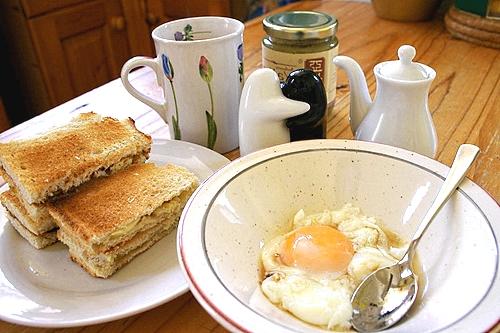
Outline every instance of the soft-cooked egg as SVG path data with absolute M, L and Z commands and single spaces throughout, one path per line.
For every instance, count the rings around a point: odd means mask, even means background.
M 332 227 L 324 225 L 312 225 L 297 228 L 287 235 L 281 246 L 279 254 L 282 263 L 288 266 L 298 267 L 306 271 L 317 272 L 342 272 L 346 270 L 354 253 L 354 250 L 351 242 L 344 234 Z
M 352 311 L 350 298 L 356 286 L 364 277 L 380 267 L 395 263 L 398 259 L 396 255 L 402 253 L 402 244 L 390 240 L 374 218 L 362 215 L 360 209 L 348 204 L 338 211 L 325 211 L 321 213 L 307 216 L 302 209 L 293 218 L 293 230 L 286 234 L 278 236 L 266 243 L 262 250 L 261 258 L 266 274 L 261 286 L 263 292 L 269 300 L 306 322 L 333 330 L 349 330 Z

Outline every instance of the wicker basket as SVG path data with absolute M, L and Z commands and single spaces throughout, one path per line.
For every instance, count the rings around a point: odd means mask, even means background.
M 447 29 L 452 36 L 484 46 L 495 48 L 500 48 L 500 20 L 485 18 L 459 10 L 452 6 L 447 13 L 444 20 Z

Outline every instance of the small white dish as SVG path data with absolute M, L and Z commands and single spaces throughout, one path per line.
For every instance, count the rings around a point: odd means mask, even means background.
M 361 208 L 364 214 L 379 218 L 389 229 L 410 240 L 423 216 L 433 201 L 449 170 L 445 165 L 419 154 L 390 146 L 368 142 L 341 140 L 309 140 L 290 143 L 258 151 L 234 161 L 211 176 L 191 197 L 181 217 L 178 233 L 178 256 L 192 293 L 204 308 L 218 321 L 228 329 L 235 332 L 328 332 L 302 322 L 271 304 L 261 293 L 259 283 L 263 273 L 259 264 L 262 245 L 267 241 L 290 230 L 289 221 L 300 208 L 308 214 L 337 209 L 348 203 Z M 497 203 L 481 188 L 466 178 L 425 234 L 419 246 L 418 253 L 425 277 L 422 298 L 417 300 L 408 317 L 388 331 L 409 333 L 432 332 L 482 332 L 492 328 L 499 320 L 500 279 L 499 270 L 500 209 Z
M 22 325 L 42 327 L 65 327 L 95 324 L 126 317 L 152 308 L 164 303 L 188 291 L 188 287 L 178 264 L 176 253 L 176 236 L 173 232 L 124 267 L 107 280 L 92 277 L 70 259 L 66 245 L 58 243 L 41 250 L 31 247 L 14 229 L 7 220 L 2 210 L 0 214 L 0 319 Z M 209 149 L 187 142 L 169 140 L 153 143 L 150 161 L 160 164 L 172 163 L 187 167 L 199 177 L 201 181 L 229 162 L 227 158 Z M 8 189 L 6 184 L 0 191 Z

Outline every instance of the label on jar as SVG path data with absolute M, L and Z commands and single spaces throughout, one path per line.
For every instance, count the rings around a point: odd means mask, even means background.
M 311 53 L 296 53 L 296 54 L 277 51 L 271 49 L 263 46 L 262 51 L 262 67 L 273 69 L 278 75 L 280 81 L 285 81 L 289 73 L 296 69 L 303 68 L 310 69 L 320 76 L 324 85 L 327 96 L 327 100 L 329 104 L 334 100 L 336 93 L 336 68 L 332 61 L 332 60 L 338 53 L 338 46 L 335 47 L 326 51 Z

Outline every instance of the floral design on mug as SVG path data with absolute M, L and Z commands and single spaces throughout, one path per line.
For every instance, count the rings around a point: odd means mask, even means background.
M 211 31 L 201 31 L 195 32 L 190 24 L 187 24 L 184 28 L 182 33 L 181 31 L 177 31 L 174 33 L 174 37 L 175 41 L 193 41 L 194 39 L 194 34 L 198 34 L 211 33 Z
M 164 73 L 170 83 L 173 95 L 175 108 L 175 117 L 173 114 L 171 121 L 173 127 L 174 133 L 174 138 L 177 140 L 181 140 L 181 132 L 179 124 L 179 119 L 178 108 L 175 90 L 173 83 L 174 75 L 174 69 L 170 60 L 166 54 L 161 54 L 162 61 L 162 65 Z
M 199 62 L 199 72 L 201 79 L 205 81 L 207 84 L 210 97 L 211 108 L 211 112 L 205 111 L 206 118 L 207 122 L 208 133 L 207 142 L 207 148 L 214 149 L 215 144 L 217 136 L 217 128 L 216 123 L 214 119 L 214 103 L 212 90 L 211 83 L 213 76 L 213 70 L 211 64 L 205 56 L 201 56 Z
M 239 61 L 239 65 L 238 70 L 240 82 L 244 81 L 243 80 L 244 71 L 243 64 L 243 45 L 241 44 L 240 43 L 237 49 L 237 57 Z

